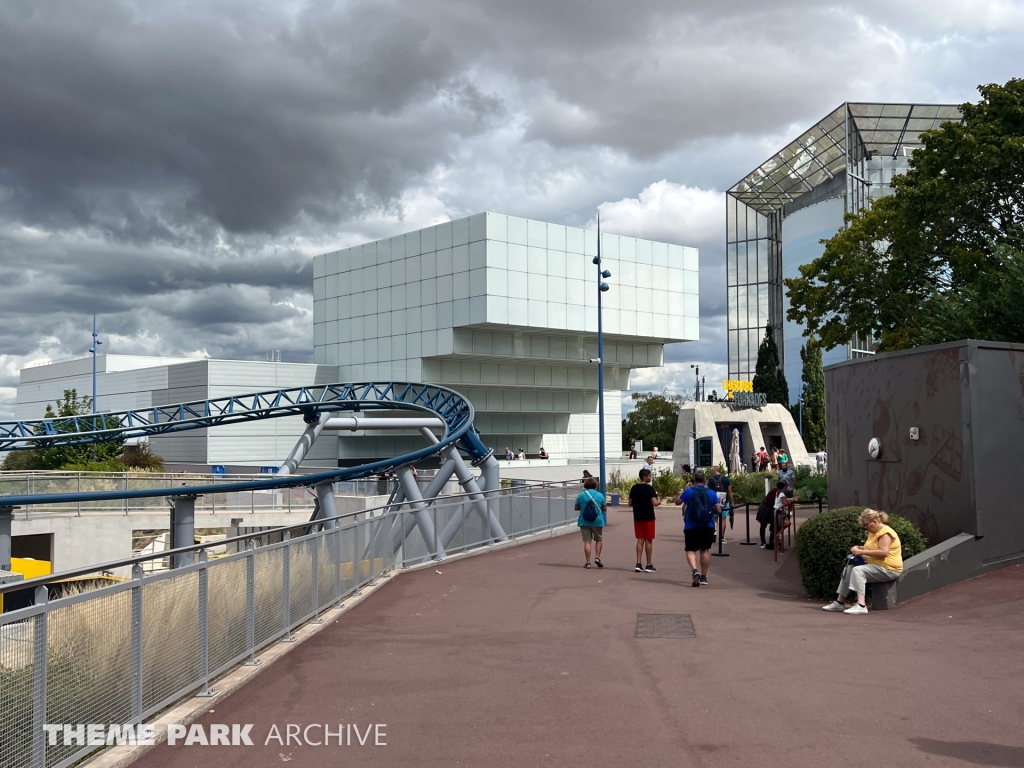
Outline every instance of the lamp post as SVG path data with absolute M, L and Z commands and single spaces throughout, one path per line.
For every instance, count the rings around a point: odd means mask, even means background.
M 102 342 L 98 337 L 96 323 L 96 316 L 94 313 L 93 322 L 93 328 L 92 333 L 93 343 L 89 350 L 92 355 L 92 412 L 94 415 L 97 411 L 96 398 L 97 400 L 97 380 L 96 363 L 98 347 Z
M 599 455 L 600 489 L 602 496 L 606 496 L 606 461 L 605 438 L 605 413 L 603 397 L 604 393 L 602 299 L 603 293 L 609 290 L 610 286 L 602 280 L 611 277 L 611 271 L 601 269 L 601 246 L 600 217 L 598 213 L 597 222 L 597 255 L 592 259 L 597 268 L 597 306 L 598 328 L 597 336 L 598 344 L 598 356 L 596 360 L 598 367 L 599 408 Z

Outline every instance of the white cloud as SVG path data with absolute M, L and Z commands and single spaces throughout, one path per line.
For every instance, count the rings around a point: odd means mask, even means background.
M 653 240 L 697 247 L 723 241 L 725 229 L 725 194 L 713 189 L 709 190 L 672 182 L 662 179 L 644 188 L 636 198 L 629 197 L 613 202 L 605 202 L 598 206 L 602 221 L 602 229 L 610 232 Z M 597 226 L 595 219 L 588 223 L 589 227 Z

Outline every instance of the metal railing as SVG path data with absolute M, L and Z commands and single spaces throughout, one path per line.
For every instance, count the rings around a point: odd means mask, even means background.
M 118 473 L 0 473 L 0 495 L 64 494 L 120 490 L 127 491 L 195 485 L 213 486 L 247 480 L 264 480 L 266 475 L 237 475 Z M 280 512 L 311 512 L 314 506 L 314 495 L 304 487 L 205 493 L 196 499 L 196 514 L 273 511 Z M 17 511 L 19 517 L 79 516 L 83 514 L 162 514 L 167 512 L 168 500 L 160 497 L 80 501 L 21 506 Z M 335 495 L 358 496 L 390 495 L 398 483 L 392 477 L 383 482 L 372 478 L 335 482 Z M 421 472 L 420 484 L 425 486 L 433 472 Z
M 276 641 L 290 641 L 293 630 L 308 621 L 319 622 L 321 615 L 387 573 L 431 560 L 439 549 L 437 540 L 425 541 L 413 515 L 429 515 L 434 533 L 444 530 L 454 519 L 458 528 L 444 549 L 449 555 L 495 544 L 486 516 L 468 495 L 439 497 L 428 509 L 414 513 L 409 502 L 261 532 L 260 538 L 241 536 L 0 587 L 0 594 L 34 588 L 35 605 L 0 615 L 0 768 L 64 768 L 99 747 L 85 743 L 65 744 L 62 732 L 50 743 L 45 724 L 106 724 L 139 724 L 184 696 L 209 696 L 213 679 L 239 664 L 257 664 L 257 653 Z M 510 540 L 576 522 L 573 506 L 580 485 L 575 482 L 522 485 L 486 493 L 488 511 L 495 513 Z M 87 585 L 50 600 L 48 587 L 63 579 L 129 568 L 133 578 L 107 586 Z M 189 554 L 194 563 L 167 571 L 146 573 L 143 566 L 149 559 Z M 211 545 L 238 550 L 216 558 L 207 556 Z

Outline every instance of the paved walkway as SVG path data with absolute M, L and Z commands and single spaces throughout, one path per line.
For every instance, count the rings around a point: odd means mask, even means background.
M 655 554 L 656 574 L 634 574 L 632 528 L 627 510 L 615 510 L 606 537 L 604 570 L 583 570 L 581 541 L 575 534 L 524 546 L 402 576 L 260 675 L 199 722 L 254 723 L 253 738 L 260 745 L 272 724 L 347 723 L 386 723 L 386 747 L 353 746 L 157 747 L 138 766 L 322 766 L 758 766 L 1024 766 L 1024 567 L 1008 569 L 919 599 L 900 608 L 863 617 L 827 614 L 801 597 L 792 562 L 776 565 L 766 551 L 729 542 L 730 558 L 713 558 L 708 587 L 690 588 L 676 510 L 662 512 Z M 634 636 L 637 613 L 689 613 L 698 637 L 690 639 L 639 639 Z

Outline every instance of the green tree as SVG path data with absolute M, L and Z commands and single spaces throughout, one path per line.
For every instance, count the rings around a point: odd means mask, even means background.
M 825 447 L 826 435 L 825 404 L 825 386 L 823 368 L 822 350 L 816 339 L 812 336 L 807 341 L 801 350 L 803 393 L 802 423 L 803 429 L 802 437 L 807 450 L 815 452 Z
M 116 469 L 111 463 L 119 459 L 124 451 L 125 440 L 121 436 L 97 443 L 78 445 L 64 445 L 38 449 L 39 461 L 43 469 L 93 468 L 102 469 Z M 53 428 L 58 432 L 74 432 L 74 418 L 92 416 L 92 399 L 87 396 L 79 397 L 76 389 L 64 390 L 63 399 L 56 403 L 56 408 L 47 404 L 44 419 L 52 420 Z M 100 428 L 113 428 L 118 425 L 114 420 L 98 415 Z
M 911 347 L 952 336 L 942 326 L 951 320 L 961 333 L 994 340 L 1024 341 L 1024 326 L 1018 319 L 1020 284 L 1005 274 L 1008 265 L 1019 270 L 1024 217 L 1024 79 L 1013 79 L 1004 85 L 980 85 L 980 103 L 961 105 L 962 123 L 948 122 L 921 135 L 923 145 L 910 157 L 908 173 L 893 178 L 893 194 L 875 201 L 870 210 L 847 215 L 847 227 L 825 242 L 823 256 L 800 268 L 800 277 L 785 279 L 791 306 L 787 318 L 802 323 L 827 349 L 849 342 L 854 335 L 878 339 L 882 351 Z M 1017 307 L 1008 307 L 991 296 L 991 292 L 1017 299 Z
M 642 440 L 645 446 L 657 447 L 664 450 L 673 450 L 679 410 L 683 402 L 692 399 L 692 395 L 681 395 L 664 392 L 660 394 L 637 392 L 630 396 L 635 406 L 622 421 L 623 450 L 628 450 L 635 440 Z
M 778 349 L 774 336 L 773 330 L 770 324 L 765 325 L 765 335 L 759 347 L 753 383 L 753 391 L 765 394 L 769 403 L 777 403 L 789 407 L 789 394 L 788 385 L 780 365 Z

